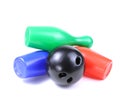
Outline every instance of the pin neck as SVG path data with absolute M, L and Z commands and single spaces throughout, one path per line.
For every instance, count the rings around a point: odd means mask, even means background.
M 80 37 L 75 37 L 75 41 L 76 45 L 84 46 L 90 48 L 92 46 L 93 42 L 92 38 L 88 36 L 84 36 Z

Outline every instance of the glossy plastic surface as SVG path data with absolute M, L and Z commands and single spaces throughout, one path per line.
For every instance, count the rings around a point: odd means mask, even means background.
M 81 47 L 77 46 L 75 47 L 81 52 L 84 57 L 85 61 L 85 70 L 84 75 L 92 78 L 99 79 L 101 80 L 106 78 L 108 75 L 112 67 L 112 60 L 105 57 L 93 51 L 92 50 L 85 47 Z
M 47 74 L 46 68 L 47 64 L 47 62 L 48 52 L 42 51 L 37 51 L 32 53 L 31 53 L 18 57 L 14 60 L 14 70 L 17 75 L 22 78 L 25 78 L 38 76 Z
M 81 46 L 90 47 L 92 46 L 93 42 L 92 38 L 90 36 L 74 37 L 69 34 L 66 32 L 60 29 L 54 27 L 46 26 L 31 27 L 33 26 L 29 27 L 27 27 L 25 34 L 25 43 L 27 46 L 40 49 L 50 51 L 54 50 L 54 49 L 59 47 L 63 45 L 77 45 Z
M 56 84 L 63 86 L 67 86 L 75 83 L 83 76 L 84 70 L 84 59 L 82 55 L 78 50 L 71 46 L 64 46 L 60 47 L 55 50 L 49 55 L 48 60 L 48 73 L 50 77 L 54 80 Z

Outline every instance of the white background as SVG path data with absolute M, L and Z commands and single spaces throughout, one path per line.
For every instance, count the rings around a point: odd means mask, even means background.
M 68 100 L 75 101 L 77 100 L 82 101 L 120 101 L 120 42 L 120 0 L 0 0 L 0 101 L 48 101 L 46 100 L 52 101 L 56 100 L 57 101 L 70 101 Z M 62 29 L 70 33 L 71 35 L 76 36 L 89 35 L 93 37 L 94 43 L 91 49 L 113 60 L 113 66 L 111 71 L 109 75 L 105 80 L 99 81 L 84 77 L 78 82 L 74 85 L 68 88 L 62 88 L 56 85 L 50 78 L 44 77 L 40 77 L 24 80 L 16 76 L 13 69 L 13 62 L 16 57 L 30 52 L 35 51 L 35 49 L 29 48 L 24 45 L 24 36 L 26 27 L 31 25 L 34 26 L 44 26 L 42 25 L 50 26 L 54 26 Z

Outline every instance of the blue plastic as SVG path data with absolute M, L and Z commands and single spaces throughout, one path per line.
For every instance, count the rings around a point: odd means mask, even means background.
M 47 70 L 46 68 L 48 55 L 49 53 L 45 51 L 38 51 L 31 53 L 18 57 L 14 60 L 14 70 L 17 76 L 22 77 L 20 78 L 25 78 L 38 76 L 47 74 Z

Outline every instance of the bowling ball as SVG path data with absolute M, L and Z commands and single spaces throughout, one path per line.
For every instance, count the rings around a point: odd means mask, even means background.
M 52 80 L 55 81 L 56 84 L 63 86 L 68 86 L 75 83 L 83 76 L 84 70 L 84 59 L 81 53 L 75 48 L 71 46 L 64 46 L 60 47 L 54 50 L 48 57 L 48 63 L 47 70 L 48 68 L 48 73 Z

